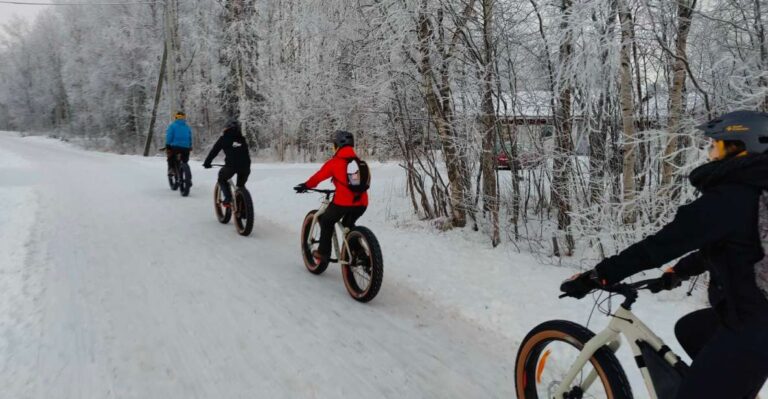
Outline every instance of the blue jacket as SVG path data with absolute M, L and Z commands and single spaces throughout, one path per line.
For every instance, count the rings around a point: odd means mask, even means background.
M 192 133 L 190 128 L 184 119 L 179 119 L 169 125 L 166 132 L 166 147 L 172 146 L 174 147 L 191 148 L 192 144 Z

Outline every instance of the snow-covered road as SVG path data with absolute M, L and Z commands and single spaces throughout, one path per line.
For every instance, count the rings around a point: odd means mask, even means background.
M 203 170 L 198 161 L 191 161 L 195 184 L 188 199 L 168 190 L 162 157 L 127 156 L 85 151 L 59 141 L 0 132 L 0 399 L 135 398 L 513 398 L 513 364 L 518 345 L 529 329 L 548 319 L 565 319 L 587 324 L 597 332 L 609 318 L 591 312 L 594 301 L 557 300 L 559 283 L 575 269 L 548 264 L 507 245 L 492 249 L 485 235 L 464 229 L 442 232 L 416 219 L 410 211 L 402 173 L 396 164 L 373 164 L 372 204 L 359 223 L 372 228 L 383 247 L 385 270 L 381 293 L 369 304 L 358 304 L 347 295 L 337 267 L 317 277 L 304 270 L 298 249 L 298 230 L 305 213 L 318 205 L 318 195 L 295 195 L 290 187 L 306 179 L 319 165 L 303 164 L 254 164 L 248 186 L 254 198 L 256 217 L 254 233 L 246 238 L 237 235 L 232 225 L 221 225 L 214 219 L 211 196 L 217 170 Z M 701 287 L 690 299 L 682 289 L 657 295 L 643 294 L 633 310 L 675 351 L 685 357 L 672 332 L 677 318 L 706 304 Z M 629 350 L 618 352 L 637 398 L 648 396 Z M 768 385 L 761 394 L 768 398 Z
M 215 221 L 210 200 L 214 173 L 194 166 L 195 184 L 188 199 L 166 188 L 162 158 L 146 159 L 82 151 L 55 141 L 0 134 L 0 388 L 1 398 L 481 398 L 512 396 L 511 372 L 515 342 L 436 307 L 409 288 L 386 279 L 387 258 L 397 257 L 397 251 L 385 247 L 385 280 L 380 296 L 366 306 L 348 298 L 336 268 L 319 277 L 306 272 L 298 255 L 298 219 L 294 230 L 257 216 L 254 234 L 246 239 L 235 234 L 234 228 Z M 263 177 L 255 172 L 251 178 L 255 185 Z M 290 211 L 303 215 L 309 208 Z M 260 194 L 254 192 L 257 209 Z

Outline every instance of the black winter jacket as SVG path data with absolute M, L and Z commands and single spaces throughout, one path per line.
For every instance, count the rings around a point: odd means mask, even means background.
M 225 154 L 225 165 L 235 168 L 246 168 L 250 167 L 251 162 L 247 143 L 245 139 L 242 135 L 239 128 L 226 129 L 214 145 L 205 160 L 204 165 L 209 165 L 222 149 Z
M 697 168 L 690 175 L 691 183 L 701 192 L 701 196 L 690 203 L 679 208 L 673 221 L 656 233 L 629 247 L 617 255 L 604 260 L 596 266 L 598 276 L 610 283 L 617 282 L 640 271 L 660 267 L 666 263 L 686 254 L 674 267 L 675 272 L 684 277 L 697 275 L 706 271 L 710 272 L 709 301 L 725 324 L 735 327 L 756 319 L 768 320 L 768 300 L 756 283 L 754 265 L 764 256 L 757 228 L 759 198 L 763 190 L 768 190 L 768 155 L 762 154 L 734 158 L 708 163 Z

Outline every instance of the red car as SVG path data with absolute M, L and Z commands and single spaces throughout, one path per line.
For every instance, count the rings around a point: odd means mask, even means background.
M 502 151 L 497 154 L 496 159 L 496 168 L 500 170 L 510 170 L 511 168 L 510 162 L 508 157 L 506 153 Z

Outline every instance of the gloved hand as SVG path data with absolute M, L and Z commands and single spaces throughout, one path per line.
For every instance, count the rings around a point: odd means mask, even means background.
M 306 183 L 300 183 L 294 187 L 294 190 L 298 193 L 305 193 L 308 189 L 306 185 Z
M 208 169 L 212 168 L 212 165 L 208 163 L 204 163 L 202 166 L 206 169 Z
M 570 279 L 566 280 L 561 284 L 560 289 L 564 294 L 564 295 L 578 299 L 582 298 L 592 291 L 601 287 L 596 271 L 594 269 L 583 273 L 574 275 Z
M 669 268 L 662 274 L 660 278 L 648 284 L 647 288 L 653 293 L 657 293 L 664 290 L 671 290 L 678 287 L 682 285 L 683 278 L 676 274 L 672 268 Z

